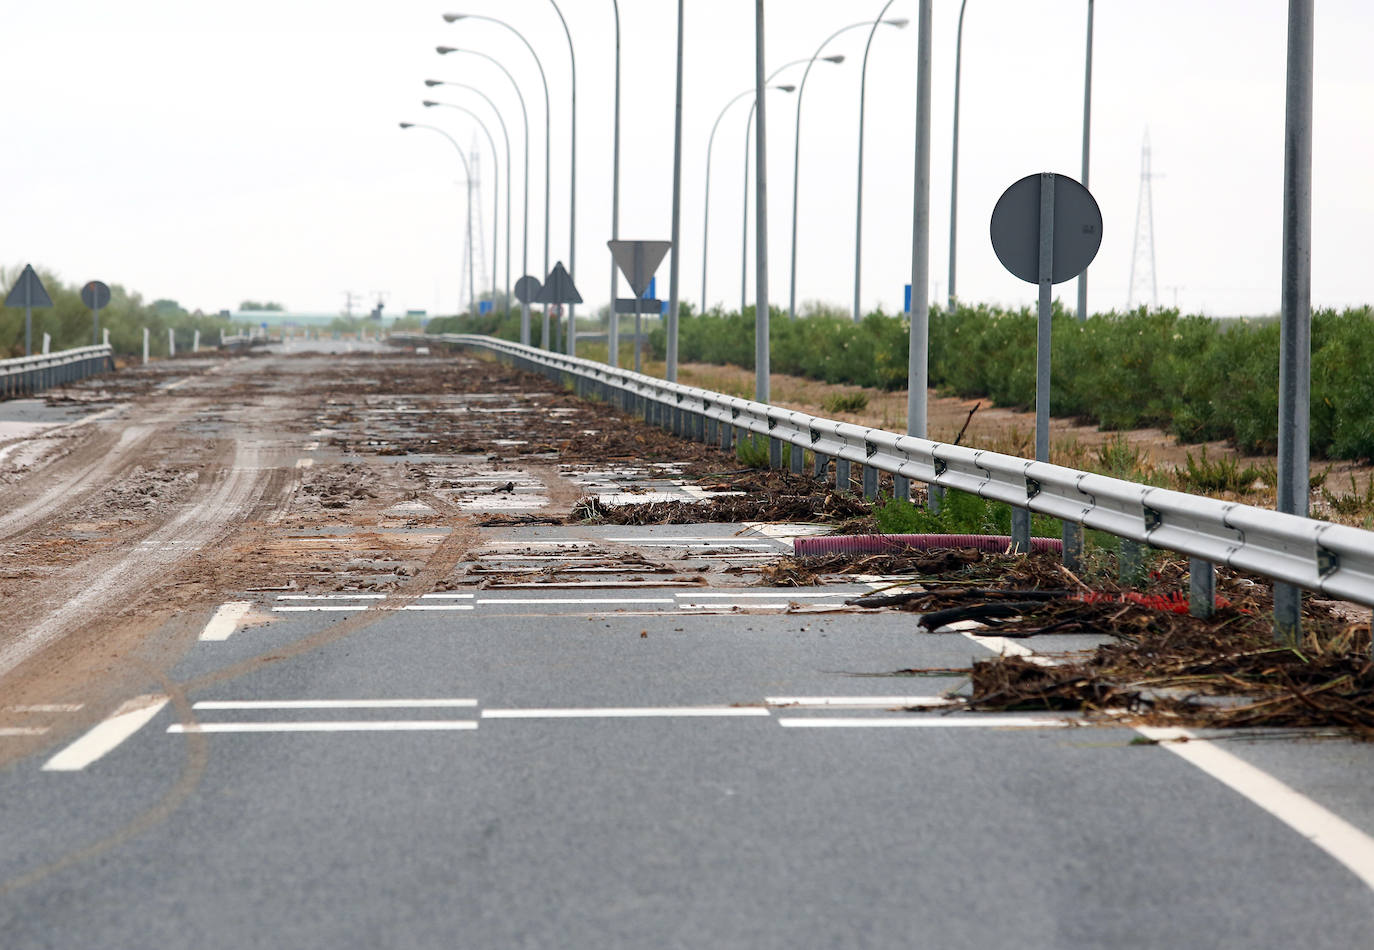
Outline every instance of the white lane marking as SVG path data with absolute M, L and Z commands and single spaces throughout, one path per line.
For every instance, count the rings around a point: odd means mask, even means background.
M 1036 665 L 1045 666 L 1057 666 L 1057 661 L 1051 658 L 1038 655 L 1017 641 L 997 636 L 982 636 L 966 631 L 959 631 L 963 636 L 995 653 L 1005 656 L 1016 656 Z
M 421 599 L 472 599 L 476 595 L 472 593 L 429 593 L 421 595 Z
M 33 736 L 45 734 L 49 731 L 48 727 L 0 727 L 0 737 L 14 737 Z
M 764 547 L 777 547 L 772 541 L 743 539 L 732 537 L 711 537 L 707 536 L 655 537 L 643 536 L 639 537 L 615 536 L 603 538 L 604 541 L 619 543 L 664 545 L 677 546 L 685 543 L 717 545 Z
M 313 611 L 317 612 L 332 611 L 364 611 L 370 608 L 368 604 L 352 604 L 350 605 L 321 605 L 299 606 L 276 606 L 272 607 L 273 612 L 306 612 Z
M 476 699 L 459 698 L 455 699 L 440 698 L 436 699 L 383 699 L 361 700 L 285 700 L 199 701 L 193 704 L 194 710 L 258 710 L 273 709 L 280 710 L 303 709 L 379 709 L 402 708 L 474 708 L 478 704 Z
M 1374 889 L 1374 838 L 1272 776 L 1210 742 L 1184 729 L 1138 726 L 1136 731 L 1193 765 L 1261 808 L 1307 839 L 1353 873 L 1367 888 Z
M 114 749 L 132 736 L 158 714 L 168 701 L 167 697 L 159 695 L 143 695 L 125 702 L 103 721 L 52 757 L 41 768 L 46 771 L 75 771 L 82 770 Z
M 314 458 L 300 458 L 295 462 L 295 467 L 299 469 L 304 469 L 313 467 L 314 463 Z
M 410 611 L 469 611 L 475 609 L 473 605 L 467 604 L 433 604 L 429 605 L 419 604 L 404 605 L 400 609 Z M 384 607 L 380 609 L 388 609 Z
M 847 707 L 851 708 L 940 707 L 955 705 L 958 701 L 941 697 L 919 696 L 824 697 L 806 697 L 765 697 L 765 704 L 776 707 Z
M 16 713 L 70 713 L 80 711 L 85 705 L 81 703 L 69 703 L 65 704 L 30 704 L 12 705 L 4 707 L 4 711 Z
M 734 604 L 727 602 L 717 602 L 698 604 L 678 604 L 679 609 L 686 611 L 700 610 L 709 611 L 754 610 L 784 610 L 789 606 L 787 602 L 756 602 Z
M 766 717 L 770 715 L 769 709 L 759 706 L 680 706 L 676 707 L 620 707 L 483 709 L 481 714 L 483 719 L 619 718 L 724 717 Z
M 806 728 L 980 728 L 1064 728 L 1073 724 L 1062 718 L 1032 717 L 1019 716 L 958 716 L 910 716 L 897 718 L 875 717 L 779 717 L 778 724 L 785 727 Z
M 270 733 L 353 732 L 426 731 L 447 731 L 474 730 L 479 727 L 476 720 L 406 720 L 383 721 L 365 721 L 277 722 L 231 722 L 187 724 L 176 723 L 168 727 L 167 732 L 171 734 L 202 733 Z
M 252 602 L 239 601 L 222 604 L 214 613 L 202 632 L 199 639 L 203 641 L 223 641 L 228 639 L 235 631 L 239 622 L 253 606 Z
M 673 598 L 477 598 L 476 603 L 480 605 L 568 605 L 591 604 L 595 605 L 618 604 L 674 604 Z
M 772 598 L 785 597 L 790 600 L 796 599 L 849 597 L 861 592 L 848 591 L 844 592 L 823 592 L 793 593 L 782 591 L 763 592 L 765 593 L 745 592 L 699 593 L 686 592 L 674 594 L 678 598 L 687 600 L 710 599 L 725 599 Z
M 304 451 L 314 451 L 320 448 L 320 441 L 312 441 L 305 443 L 302 447 Z
M 281 594 L 277 596 L 276 600 L 311 601 L 356 600 L 375 600 L 386 599 L 387 594 L 360 593 L 352 594 L 323 594 L 319 595 L 297 594 Z

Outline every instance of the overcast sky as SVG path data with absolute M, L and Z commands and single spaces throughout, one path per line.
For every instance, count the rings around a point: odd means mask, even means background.
M 544 103 L 534 60 L 509 31 L 489 23 L 444 24 L 444 11 L 500 16 L 526 35 L 544 63 L 552 94 L 551 257 L 569 260 L 569 48 L 549 0 L 238 0 L 230 5 L 181 0 L 69 0 L 0 5 L 5 144 L 0 149 L 0 264 L 45 266 L 71 282 L 99 279 L 210 312 L 246 298 L 279 300 L 297 311 L 339 311 L 346 291 L 387 293 L 387 310 L 453 311 L 458 304 L 466 202 L 458 155 L 437 133 L 397 128 L 398 120 L 437 123 L 480 154 L 485 253 L 491 261 L 492 158 L 484 137 L 462 112 L 420 107 L 426 96 L 467 106 L 485 117 L 506 165 L 500 126 L 481 99 L 461 89 L 426 90 L 426 77 L 475 84 L 500 105 L 514 148 L 514 272 L 519 277 L 524 134 L 513 87 L 496 67 L 474 56 L 437 56 L 435 45 L 473 46 L 502 60 L 521 84 L 531 118 L 529 272 L 543 267 Z M 1093 311 L 1127 303 L 1144 135 L 1152 142 L 1155 261 L 1160 302 L 1220 316 L 1278 311 L 1287 0 L 1097 0 L 1090 185 L 1104 213 L 1104 245 L 1089 273 Z M 998 196 L 1013 180 L 1046 169 L 1079 177 L 1086 0 L 969 0 L 964 29 L 957 290 L 963 300 L 1032 305 L 1035 289 L 1003 272 L 990 247 L 987 221 Z M 1374 59 L 1374 5 L 1365 0 L 1317 2 L 1313 293 L 1316 306 L 1374 302 Z M 797 298 L 848 306 L 852 296 L 859 75 L 867 29 L 850 29 L 825 48 L 847 61 L 813 68 L 803 98 Z M 911 264 L 916 26 L 878 29 L 869 61 L 862 303 L 899 310 Z M 670 237 L 675 0 L 621 0 L 623 56 L 621 236 Z M 753 0 L 686 0 L 681 297 L 699 303 L 707 136 L 726 101 L 753 84 Z M 614 34 L 610 0 L 561 0 L 577 52 L 577 267 L 573 277 L 589 304 L 608 300 Z M 709 302 L 738 306 L 746 99 L 724 115 L 712 154 Z M 951 125 L 957 0 L 934 2 L 931 297 L 947 293 Z M 797 95 L 774 91 L 767 102 L 770 298 L 786 306 Z M 809 57 L 834 30 L 877 17 L 884 0 L 767 0 L 768 68 Z M 886 16 L 915 19 L 916 0 L 894 0 Z M 667 297 L 668 261 L 662 265 L 658 293 Z M 798 67 L 776 81 L 799 81 Z

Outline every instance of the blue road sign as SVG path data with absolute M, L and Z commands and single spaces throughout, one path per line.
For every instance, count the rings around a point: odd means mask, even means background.
M 906 284 L 904 287 L 904 313 L 911 313 L 911 304 L 912 288 L 910 284 Z
M 644 293 L 641 296 L 645 299 L 656 299 L 656 277 L 651 278 L 648 286 Z
M 480 316 L 492 312 L 494 305 L 492 301 L 488 300 L 479 301 L 478 307 Z

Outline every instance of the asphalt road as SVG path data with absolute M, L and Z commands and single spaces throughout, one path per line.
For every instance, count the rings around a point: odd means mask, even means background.
M 1188 743 L 1223 757 L 1200 765 L 1128 728 L 1087 725 L 1066 717 L 902 711 L 961 685 L 957 677 L 891 675 L 912 667 L 957 667 L 1007 645 L 955 633 L 918 634 L 911 614 L 830 612 L 867 585 L 771 590 L 712 573 L 710 586 L 664 584 L 611 572 L 540 584 L 540 561 L 644 556 L 691 565 L 756 563 L 788 549 L 788 528 L 686 525 L 657 527 L 473 527 L 476 558 L 526 574 L 526 581 L 351 592 L 292 584 L 271 559 L 184 612 L 171 611 L 151 637 L 194 631 L 174 665 L 122 681 L 122 697 L 69 713 L 90 721 L 0 769 L 0 947 L 26 948 L 463 947 L 1349 947 L 1367 944 L 1374 921 L 1374 749 L 1291 737 Z M 547 510 L 538 493 L 501 502 L 504 513 Z M 1039 652 L 1083 646 L 1083 638 L 1037 638 Z M 1293 794 L 1277 800 L 1246 765 Z M 672 479 L 642 477 L 643 487 L 673 492 Z

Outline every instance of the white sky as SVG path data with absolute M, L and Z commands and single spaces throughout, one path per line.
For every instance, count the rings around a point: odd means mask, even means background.
M 496 15 L 520 28 L 539 52 L 550 80 L 553 109 L 552 257 L 568 261 L 568 46 L 548 0 L 239 0 L 229 5 L 190 0 L 9 0 L 0 6 L 5 143 L 0 150 L 0 263 L 47 266 L 69 282 L 101 279 L 212 312 L 249 298 L 280 300 L 295 310 L 338 311 L 347 291 L 388 293 L 387 310 L 453 311 L 458 303 L 464 199 L 452 146 L 427 130 L 399 131 L 397 121 L 434 122 L 481 149 L 484 189 L 490 189 L 491 157 L 474 124 L 458 111 L 420 108 L 427 96 L 491 113 L 469 92 L 424 88 L 425 77 L 472 82 L 501 104 L 515 148 L 515 275 L 520 273 L 521 118 L 509 82 L 477 57 L 436 55 L 434 45 L 474 46 L 503 59 L 522 85 L 531 117 L 530 271 L 542 277 L 543 93 L 530 56 L 508 32 L 489 23 L 444 24 L 443 11 Z M 1091 185 L 1105 215 L 1105 239 L 1090 273 L 1093 310 L 1125 305 L 1144 135 L 1153 147 L 1156 265 L 1161 303 L 1227 316 L 1278 310 L 1286 0 L 1096 0 Z M 1027 174 L 1048 169 L 1079 177 L 1085 0 L 969 0 L 964 33 L 958 293 L 966 300 L 1032 305 L 1035 289 L 1003 272 L 987 240 L 988 215 L 1004 187 Z M 1313 303 L 1336 306 L 1374 301 L 1369 259 L 1374 255 L 1374 2 L 1317 0 Z M 852 295 L 858 79 L 866 30 L 850 30 L 826 48 L 848 60 L 814 68 L 804 95 L 798 297 L 847 307 Z M 910 272 L 916 28 L 878 30 L 869 64 L 863 303 L 897 309 Z M 675 0 L 621 0 L 624 69 L 621 236 L 664 239 L 670 235 Z M 681 295 L 699 300 L 706 137 L 724 102 L 753 83 L 753 0 L 687 0 Z M 610 0 L 562 0 L 578 55 L 578 287 L 591 305 L 608 299 L 613 35 Z M 713 154 L 709 301 L 738 305 L 745 101 L 725 115 Z M 956 0 L 936 0 L 934 19 L 931 296 L 947 292 L 950 156 Z M 884 0 L 768 0 L 768 68 L 809 55 L 836 28 L 876 17 Z M 773 93 L 768 112 L 771 301 L 786 306 L 795 96 Z M 887 16 L 915 18 L 916 0 L 895 0 Z M 491 243 L 491 194 L 482 199 L 486 243 Z M 667 298 L 668 261 L 659 269 L 659 295 Z

